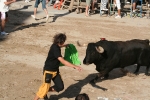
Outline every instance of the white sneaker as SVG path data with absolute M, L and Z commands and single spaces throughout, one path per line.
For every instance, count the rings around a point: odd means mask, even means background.
M 25 3 L 29 3 L 29 1 L 25 0 Z
M 139 10 L 136 9 L 132 11 L 134 12 L 132 13 L 135 13 Z
M 49 15 L 46 16 L 46 21 L 48 21 L 49 17 Z
M 104 8 L 100 10 L 106 11 L 109 9 L 106 8 Z
M 118 15 L 114 18 L 119 19 L 122 17 Z
M 35 15 L 31 15 L 32 18 L 36 19 Z
M 7 35 L 3 34 L 0 34 L 0 39 L 4 39 L 8 36 Z
M 3 31 L 2 33 L 1 31 L 1 35 L 9 35 L 9 33 L 7 33 Z

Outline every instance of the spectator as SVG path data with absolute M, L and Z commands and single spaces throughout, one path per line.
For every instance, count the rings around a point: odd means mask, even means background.
M 81 94 L 80 94 L 76 96 L 75 100 L 90 100 L 88 95 L 85 93 Z
M 4 31 L 5 25 L 8 20 L 8 16 L 9 6 L 10 4 L 15 2 L 17 0 L 0 0 L 0 11 L 1 25 L 1 34 L 0 35 L 2 36 L 10 34 L 8 33 L 7 33 Z
M 148 8 L 150 8 L 150 0 L 148 0 Z
M 114 0 L 115 8 L 117 5 L 118 15 L 115 17 L 116 19 L 121 18 L 121 5 L 120 0 Z
M 86 0 L 86 7 L 85 16 L 88 17 L 89 17 L 89 13 L 90 5 L 92 6 L 92 14 L 94 11 L 94 6 L 96 1 L 97 3 L 97 0 Z M 91 3 L 92 3 L 92 4 L 91 5 Z
M 40 3 L 41 1 L 42 5 L 42 9 L 45 11 L 46 17 L 46 21 L 48 21 L 49 17 L 48 12 L 46 6 L 46 0 L 36 0 L 35 3 L 34 8 L 35 6 L 34 11 L 34 15 L 30 15 L 35 19 L 36 19 L 36 15 L 38 6 Z
M 108 11 L 107 7 L 106 7 L 108 3 L 108 0 L 101 0 L 101 7 L 100 5 L 101 10 L 106 11 Z
M 138 0 L 133 0 L 133 2 L 132 6 L 133 10 L 131 11 L 136 12 L 136 2 L 137 4 Z
M 29 0 L 25 0 L 26 3 L 29 3 L 31 1 Z
M 63 59 L 62 55 L 61 54 L 61 49 L 59 48 L 64 47 L 68 46 L 66 45 L 68 44 L 64 44 L 66 40 L 66 35 L 61 33 L 60 34 L 56 34 L 54 37 L 53 43 L 50 48 L 47 58 L 45 62 L 45 65 L 43 69 L 44 73 L 43 78 L 43 83 L 39 89 L 39 90 L 36 95 L 34 99 L 34 100 L 38 100 L 40 98 L 48 99 L 47 97 L 47 93 L 50 91 L 54 91 L 58 92 L 63 90 L 64 88 L 64 84 L 61 77 L 59 70 L 59 68 L 60 62 L 65 65 L 71 67 L 80 71 L 82 70 L 81 67 L 74 65 Z M 55 85 L 51 87 L 51 81 L 52 79 Z

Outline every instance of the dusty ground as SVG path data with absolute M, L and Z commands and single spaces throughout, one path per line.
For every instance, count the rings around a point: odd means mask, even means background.
M 123 41 L 133 39 L 150 39 L 150 20 L 148 19 L 140 18 L 132 19 L 128 17 L 123 18 L 119 20 L 115 20 L 114 17 L 101 17 L 97 14 L 92 16 L 88 18 L 84 17 L 84 14 L 80 14 L 72 13 L 70 14 L 66 13 L 58 15 L 57 12 L 52 10 L 52 8 L 48 8 L 51 15 L 52 15 L 48 23 L 45 23 L 42 14 L 44 15 L 44 12 L 38 12 L 39 21 L 34 21 L 30 16 L 30 14 L 33 13 L 33 6 L 34 2 L 30 2 L 32 3 L 25 4 L 28 9 L 10 10 L 10 20 L 6 27 L 6 31 L 10 33 L 10 34 L 7 38 L 0 41 L 0 100 L 33 100 L 34 96 L 38 89 L 41 84 L 42 78 L 42 70 L 49 48 L 52 43 L 52 37 L 58 32 L 65 32 L 68 38 L 66 43 L 70 43 L 75 44 L 79 53 L 80 60 L 83 61 L 85 54 L 86 47 L 78 47 L 75 41 L 79 41 L 87 43 L 91 41 L 98 41 L 101 37 L 105 37 L 108 40 L 119 40 Z M 150 77 L 144 75 L 145 67 L 142 67 L 138 76 L 129 77 L 129 76 L 123 74 L 119 69 L 115 69 L 111 71 L 109 79 L 101 82 L 96 83 L 96 87 L 91 86 L 89 83 L 90 80 L 94 78 L 96 72 L 94 65 L 84 66 L 86 65 L 80 64 L 84 71 L 80 72 L 65 66 L 60 68 L 61 73 L 65 84 L 65 88 L 62 92 L 58 93 L 50 93 L 47 95 L 51 98 L 48 100 L 74 100 L 75 96 L 80 93 L 87 93 L 91 100 L 97 100 L 97 97 L 106 97 L 110 100 L 114 100 L 114 98 L 118 98 L 117 100 L 135 100 L 150 100 Z M 126 68 L 131 72 L 135 71 L 135 66 L 130 66 Z M 101 88 L 109 89 L 107 91 L 103 91 Z M 63 56 L 64 49 L 62 49 L 62 54 Z M 23 1 L 19 4 L 24 4 Z M 49 22 L 53 20 L 55 22 Z

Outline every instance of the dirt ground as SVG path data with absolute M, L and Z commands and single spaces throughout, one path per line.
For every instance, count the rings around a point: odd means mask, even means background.
M 24 4 L 27 9 L 11 10 L 9 14 L 10 21 L 6 24 L 6 31 L 10 33 L 7 38 L 0 41 L 0 100 L 33 100 L 34 96 L 42 82 L 42 69 L 49 49 L 52 42 L 52 38 L 56 33 L 65 32 L 67 36 L 67 43 L 71 43 L 75 45 L 79 53 L 79 57 L 82 63 L 85 56 L 86 47 L 80 47 L 76 45 L 78 40 L 83 43 L 87 43 L 100 40 L 101 36 L 108 40 L 117 41 L 117 40 L 122 41 L 133 39 L 150 39 L 150 20 L 142 18 L 136 18 L 134 19 L 127 17 L 117 20 L 112 17 L 101 17 L 97 14 L 90 17 L 84 17 L 84 14 L 69 13 L 59 14 L 58 15 L 56 11 L 52 12 L 56 14 L 51 13 L 53 8 L 48 8 L 51 15 L 48 23 L 45 23 L 45 18 L 43 18 L 44 12 L 39 12 L 38 14 L 39 20 L 35 21 L 30 16 L 33 12 L 33 7 L 34 1 L 25 5 L 23 1 L 18 4 Z M 150 100 L 150 77 L 145 75 L 145 66 L 141 67 L 140 71 L 138 76 L 131 76 L 125 75 L 118 69 L 111 70 L 109 79 L 101 82 L 97 82 L 95 86 L 90 85 L 89 81 L 95 77 L 95 73 L 98 73 L 95 69 L 95 65 L 92 64 L 88 66 L 81 64 L 83 71 L 79 72 L 73 69 L 66 66 L 60 67 L 60 71 L 65 85 L 65 89 L 58 93 L 48 93 L 50 100 L 74 100 L 75 96 L 80 93 L 87 93 L 91 100 L 98 100 L 97 97 L 105 97 L 109 100 Z M 136 67 L 134 65 L 126 67 L 129 72 L 133 73 Z M 64 52 L 64 48 L 62 48 L 62 56 Z M 107 91 L 103 91 L 103 89 L 107 89 Z

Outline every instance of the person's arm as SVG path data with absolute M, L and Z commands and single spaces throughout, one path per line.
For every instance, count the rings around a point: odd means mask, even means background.
M 7 0 L 7 1 L 3 3 L 6 5 L 8 5 L 12 3 L 16 2 L 16 0 Z
M 70 45 L 68 44 L 65 44 L 61 45 L 61 47 L 66 47 Z
M 82 70 L 82 68 L 73 64 L 72 64 L 64 59 L 62 58 L 64 57 L 58 57 L 58 60 L 63 64 L 69 67 L 71 67 L 80 71 Z

